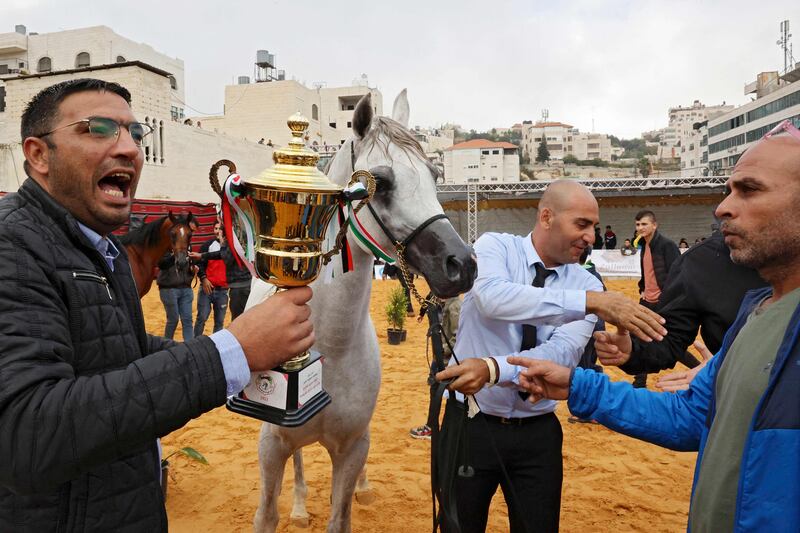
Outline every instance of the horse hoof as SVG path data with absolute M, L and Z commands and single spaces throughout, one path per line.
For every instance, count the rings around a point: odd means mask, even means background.
M 366 490 L 355 493 L 355 498 L 357 502 L 362 505 L 370 505 L 375 502 L 376 496 L 372 490 Z
M 308 515 L 304 516 L 291 516 L 291 524 L 296 527 L 305 529 L 309 527 L 310 524 L 310 520 Z

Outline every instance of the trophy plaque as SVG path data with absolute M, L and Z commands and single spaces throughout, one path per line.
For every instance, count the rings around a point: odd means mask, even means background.
M 308 285 L 317 278 L 323 265 L 323 243 L 328 225 L 336 211 L 343 189 L 330 181 L 317 167 L 319 155 L 305 146 L 304 136 L 310 122 L 297 113 L 287 120 L 292 138 L 287 147 L 275 150 L 273 154 L 274 165 L 255 177 L 241 181 L 240 191 L 246 201 L 240 202 L 241 209 L 252 223 L 255 257 L 253 264 L 256 275 L 262 280 L 276 286 L 278 290 Z M 290 427 L 302 425 L 330 403 L 331 399 L 322 386 L 322 356 L 314 351 L 305 351 L 270 371 L 252 373 L 249 385 L 239 395 L 228 400 L 227 407 L 231 411 L 282 426 Z

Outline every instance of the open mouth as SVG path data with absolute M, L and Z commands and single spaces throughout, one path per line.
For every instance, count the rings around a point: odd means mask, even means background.
M 130 185 L 132 177 L 129 172 L 119 171 L 115 171 L 106 175 L 98 181 L 98 185 L 101 191 L 106 195 L 115 199 L 124 200 L 129 198 Z

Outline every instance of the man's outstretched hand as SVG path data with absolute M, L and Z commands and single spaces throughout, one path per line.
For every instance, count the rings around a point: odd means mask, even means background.
M 634 335 L 647 342 L 654 340 L 662 340 L 667 331 L 663 326 L 665 320 L 658 314 L 637 303 L 620 293 L 612 292 L 603 292 L 587 291 L 586 296 L 586 311 L 595 314 L 602 319 Z
M 595 342 L 595 348 L 599 361 L 606 366 L 620 366 L 628 362 L 630 358 L 632 349 L 632 344 L 630 335 L 625 330 L 620 330 L 616 333 L 602 331 L 598 331 L 593 334 Z
M 684 371 L 673 372 L 662 377 L 656 382 L 656 387 L 666 392 L 674 392 L 688 389 L 693 379 L 706 365 L 710 361 L 714 355 L 708 349 L 702 341 L 696 340 L 693 344 L 703 359 L 702 363 L 694 368 Z
M 566 400 L 569 395 L 569 390 L 571 369 L 549 361 L 532 359 L 525 357 L 514 356 L 507 359 L 510 364 L 525 367 L 521 372 L 519 378 L 519 386 L 531 393 L 529 400 L 535 402 L 544 398 L 556 400 Z

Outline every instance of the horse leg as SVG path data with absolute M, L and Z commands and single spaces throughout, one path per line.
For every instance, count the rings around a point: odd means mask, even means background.
M 309 526 L 309 515 L 306 508 L 307 486 L 305 481 L 303 463 L 302 449 L 298 449 L 293 453 L 294 481 L 294 489 L 293 493 L 294 499 L 291 514 L 291 523 L 295 526 L 301 528 L 305 528 Z
M 285 465 L 293 450 L 280 438 L 270 433 L 268 425 L 264 424 L 261 431 L 259 445 L 259 459 L 262 485 L 261 498 L 254 519 L 254 533 L 275 533 L 279 518 L 278 507 L 278 498 L 280 494 Z
M 355 498 L 358 503 L 362 505 L 371 505 L 375 500 L 375 495 L 370 486 L 367 476 L 367 467 L 365 462 L 357 480 L 355 490 Z
M 331 455 L 333 465 L 332 486 L 332 499 L 331 516 L 328 523 L 327 533 L 351 533 L 351 523 L 352 501 L 353 495 L 357 481 L 364 468 L 368 453 L 370 440 L 368 431 L 360 438 L 354 441 L 352 445 Z

